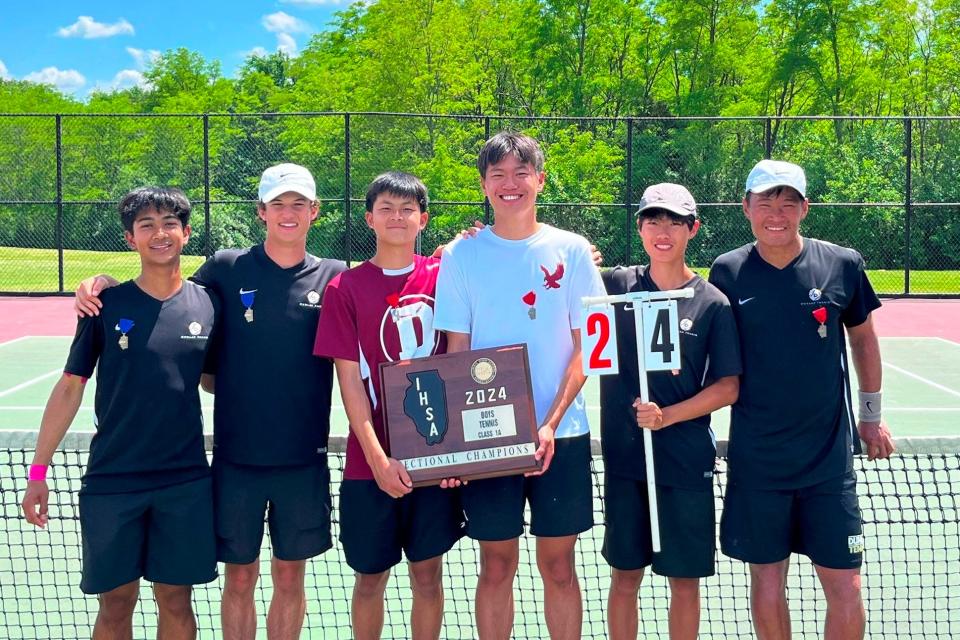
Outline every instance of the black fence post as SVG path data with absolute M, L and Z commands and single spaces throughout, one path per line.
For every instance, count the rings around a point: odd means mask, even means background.
M 625 159 L 626 163 L 625 172 L 625 189 L 624 193 L 625 199 L 625 233 L 626 241 L 625 264 L 629 265 L 633 264 L 631 259 L 632 253 L 632 239 L 634 234 L 632 220 L 632 175 L 633 171 L 632 162 L 633 136 L 633 118 L 627 118 L 626 127 L 626 140 Z
M 491 217 L 491 207 L 488 199 L 484 196 L 483 206 L 484 212 L 484 217 L 483 221 L 485 225 L 489 225 Z M 484 117 L 484 144 L 490 137 L 490 115 Z
M 912 195 L 912 154 L 913 150 L 912 139 L 912 119 L 904 118 L 905 136 L 904 152 L 905 158 L 905 251 L 904 274 L 904 294 L 910 294 L 910 273 L 912 257 L 911 244 L 911 226 L 913 210 Z
M 58 114 L 55 117 L 55 144 L 56 166 L 56 209 L 57 213 L 56 220 L 55 239 L 58 251 L 58 289 L 59 293 L 64 293 L 64 250 L 63 217 L 63 187 L 62 164 L 62 115 Z
M 765 120 L 765 128 L 764 132 L 765 140 L 765 159 L 770 159 L 772 155 L 772 149 L 773 145 L 772 136 L 772 119 L 768 116 Z
M 345 253 L 344 258 L 349 267 L 351 263 L 351 248 L 352 243 L 351 224 L 351 153 L 350 130 L 350 113 L 344 113 L 344 152 L 345 165 L 344 188 L 344 209 L 345 231 L 344 241 L 345 245 Z
M 211 215 L 210 192 L 209 147 L 209 114 L 202 115 L 203 129 L 203 153 L 204 187 L 204 209 L 205 213 L 204 226 L 205 233 L 204 242 L 204 255 L 207 259 L 212 255 L 211 244 Z

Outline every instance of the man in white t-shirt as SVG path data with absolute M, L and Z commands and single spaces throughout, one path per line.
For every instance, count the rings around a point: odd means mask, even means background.
M 477 627 L 480 638 L 509 638 L 513 622 L 513 580 L 517 571 L 525 501 L 531 502 L 531 533 L 537 536 L 537 560 L 544 583 L 545 615 L 551 638 L 580 638 L 583 605 L 573 559 L 578 534 L 593 527 L 589 427 L 580 390 L 583 384 L 579 327 L 582 296 L 604 295 L 604 288 L 585 238 L 536 221 L 536 197 L 545 185 L 544 156 L 536 139 L 515 132 L 501 132 L 488 140 L 477 159 L 482 187 L 494 210 L 494 223 L 469 241 L 455 241 L 445 249 L 437 287 L 435 328 L 448 332 L 448 352 L 522 343 L 528 347 L 540 442 L 537 457 L 543 462 L 542 471 L 530 477 L 513 476 L 475 481 L 464 487 L 462 498 L 468 522 L 467 534 L 480 542 L 481 566 L 476 598 Z

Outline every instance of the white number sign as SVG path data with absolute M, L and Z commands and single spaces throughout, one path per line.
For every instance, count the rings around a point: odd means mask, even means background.
M 681 370 L 678 312 L 676 299 L 642 303 L 641 314 L 635 313 L 635 321 L 640 322 L 642 316 L 642 331 L 637 326 L 637 335 L 642 336 L 642 343 L 637 346 L 643 349 L 646 371 Z
M 589 307 L 582 315 L 583 324 L 581 332 L 583 371 L 585 375 L 611 375 L 619 373 L 616 325 L 613 305 L 604 304 Z

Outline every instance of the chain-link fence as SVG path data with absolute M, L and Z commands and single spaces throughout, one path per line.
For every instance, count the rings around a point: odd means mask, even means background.
M 431 190 L 431 221 L 421 242 L 429 251 L 475 219 L 489 221 L 491 213 L 480 189 L 474 160 L 486 137 L 506 127 L 532 133 L 542 142 L 547 158 L 547 183 L 538 208 L 542 220 L 586 235 L 603 251 L 607 265 L 645 261 L 632 218 L 645 185 L 668 180 L 686 184 L 700 203 L 703 228 L 687 252 L 692 265 L 707 268 L 717 255 L 753 239 L 739 205 L 746 173 L 763 156 L 790 160 L 806 167 L 813 210 L 803 225 L 803 233 L 857 248 L 864 256 L 876 288 L 885 294 L 960 295 L 960 180 L 960 118 L 635 118 L 601 119 L 353 113 L 304 114 L 104 115 L 0 115 L 0 293 L 55 293 L 68 291 L 90 273 L 107 272 L 122 277 L 138 272 L 137 257 L 126 249 L 115 205 L 124 192 L 144 184 L 179 186 L 194 202 L 193 231 L 185 264 L 188 272 L 218 248 L 246 246 L 263 240 L 263 229 L 255 213 L 256 186 L 262 169 L 285 160 L 310 167 L 317 181 L 321 212 L 308 241 L 311 253 L 355 261 L 371 256 L 375 241 L 363 221 L 363 193 L 374 176 L 387 169 L 407 170 L 422 177 Z

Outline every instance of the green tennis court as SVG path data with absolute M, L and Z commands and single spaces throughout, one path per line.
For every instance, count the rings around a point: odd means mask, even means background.
M 956 419 L 960 418 L 960 344 L 942 338 L 925 337 L 921 338 L 881 338 L 881 345 L 884 361 L 884 413 L 895 435 L 900 437 L 957 435 Z M 0 430 L 21 429 L 36 429 L 39 425 L 44 405 L 52 387 L 60 375 L 71 341 L 70 337 L 47 337 L 27 336 L 0 344 Z M 95 380 L 90 380 L 83 404 L 71 430 L 92 432 Z M 584 390 L 594 437 L 599 437 L 599 396 L 597 379 L 590 379 Z M 346 435 L 348 427 L 338 389 L 334 387 L 331 435 Z M 715 416 L 714 423 L 718 438 L 726 438 L 729 412 L 723 411 Z M 212 430 L 212 396 L 201 392 L 207 432 Z M 852 389 L 858 388 L 854 379 Z
M 898 439 L 899 454 L 886 461 L 857 460 L 867 551 L 864 579 L 869 638 L 960 638 L 960 518 L 960 439 L 950 437 L 960 406 L 960 344 L 939 338 L 883 338 L 885 365 L 885 413 Z M 39 532 L 23 522 L 18 504 L 24 470 L 32 455 L 34 435 L 48 393 L 61 371 L 70 338 L 25 337 L 0 344 L 0 428 L 9 432 L 0 434 L 0 606 L 0 638 L 72 638 L 88 634 L 96 614 L 96 600 L 79 592 L 80 548 L 76 496 L 92 428 L 93 387 L 87 390 L 84 407 L 53 464 L 50 526 Z M 349 608 L 353 577 L 336 543 L 332 550 L 308 563 L 307 614 L 303 638 L 350 638 Z M 718 554 L 716 575 L 703 581 L 701 638 L 751 637 L 746 565 Z M 584 599 L 584 637 L 605 637 L 609 570 L 600 553 L 603 537 L 603 463 L 594 457 L 594 529 L 582 535 L 578 548 L 578 567 Z M 474 544 L 465 539 L 446 556 L 446 610 L 442 638 L 474 638 L 473 595 L 479 565 Z M 515 586 L 517 638 L 541 638 L 547 635 L 542 622 L 542 590 L 531 537 L 521 538 L 521 566 Z M 788 590 L 795 638 L 819 637 L 825 606 L 809 561 L 795 556 Z M 665 580 L 652 575 L 641 589 L 641 637 L 667 637 L 668 588 Z M 409 638 L 410 593 L 405 572 L 400 566 L 389 584 L 384 638 Z M 220 638 L 219 599 L 220 581 L 194 590 L 201 638 Z M 152 637 L 157 622 L 149 589 L 144 587 L 135 621 L 134 637 Z M 270 599 L 269 546 L 260 555 L 263 577 L 255 595 L 261 623 Z M 343 437 L 334 439 L 331 461 L 332 490 L 337 494 L 343 466 Z M 596 428 L 598 398 L 596 381 L 590 381 L 586 399 Z M 721 460 L 715 490 L 718 515 L 725 486 L 725 462 Z M 347 430 L 337 395 L 333 433 L 342 436 Z M 726 433 L 726 415 L 716 421 L 720 436 Z M 334 511 L 334 536 L 338 533 L 338 512 Z M 210 396 L 204 400 L 209 421 Z

